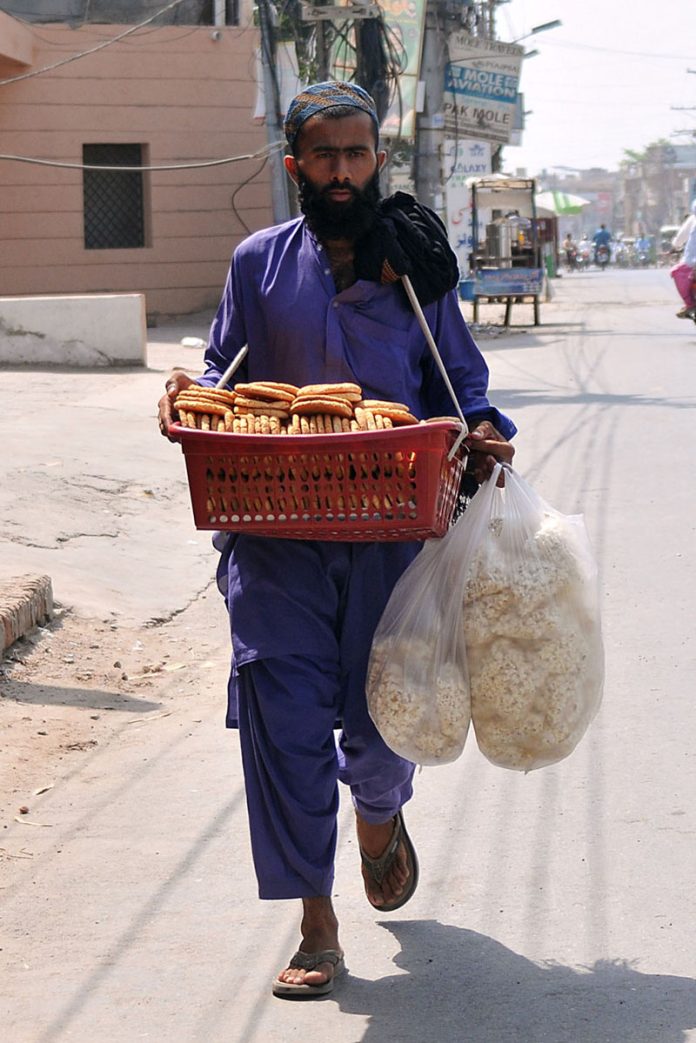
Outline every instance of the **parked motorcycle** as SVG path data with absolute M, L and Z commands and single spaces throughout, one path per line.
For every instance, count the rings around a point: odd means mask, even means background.
M 589 241 L 581 240 L 577 247 L 576 258 L 576 266 L 578 270 L 584 270 L 590 267 L 592 260 L 592 245 Z

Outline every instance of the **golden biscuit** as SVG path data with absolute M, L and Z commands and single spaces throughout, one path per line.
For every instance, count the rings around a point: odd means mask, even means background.
M 200 414 L 200 426 L 201 430 L 211 430 L 211 418 L 210 414 Z
M 330 383 L 324 384 L 306 385 L 299 389 L 297 393 L 297 397 L 301 397 L 332 396 L 339 396 L 353 402 L 361 401 L 362 395 L 362 390 L 357 384 L 346 382 L 344 383 Z
M 228 410 L 228 406 L 220 404 L 200 398 L 192 398 L 184 394 L 178 396 L 174 403 L 174 407 L 177 411 L 182 407 L 188 411 L 200 413 L 215 413 L 223 416 Z
M 233 408 L 236 414 L 274 415 L 284 418 L 288 417 L 288 403 L 275 402 L 271 403 L 239 397 Z
M 306 415 L 315 414 L 327 414 L 343 416 L 349 418 L 353 415 L 350 403 L 326 396 L 316 396 L 302 399 L 296 398 L 289 408 L 292 414 L 298 413 Z
M 281 402 L 291 402 L 295 396 L 295 391 L 279 387 L 275 387 L 264 382 L 250 382 L 252 383 L 240 384 L 235 385 L 235 392 L 241 397 L 270 402 L 276 401 Z
M 269 392 L 282 392 L 287 395 L 288 394 L 294 397 L 298 393 L 299 389 L 295 384 L 288 383 L 262 380 L 239 384 L 235 385 L 235 390 L 245 395 L 248 393 L 246 389 L 252 388 Z
M 370 412 L 360 407 L 355 407 L 355 418 L 358 424 L 359 430 L 367 430 L 369 422 L 368 417 L 370 418 L 374 429 L 374 418 Z
M 384 419 L 382 415 L 375 412 L 374 417 L 375 425 L 378 430 L 384 430 Z
M 224 418 L 223 429 L 226 431 L 233 431 L 233 426 L 234 414 L 230 409 L 225 413 Z
M 180 394 L 202 397 L 207 397 L 223 404 L 227 403 L 232 404 L 236 396 L 234 392 L 223 389 L 212 388 L 193 384 L 182 390 Z
M 303 414 L 300 418 L 300 430 L 302 434 L 310 434 L 311 432 L 308 418 Z
M 381 412 L 383 407 L 390 410 L 398 410 L 404 412 L 410 412 L 409 407 L 403 403 L 391 402 L 384 400 L 363 400 L 356 404 L 362 408 L 368 409 L 374 412 Z
M 419 423 L 418 419 L 409 412 L 404 412 L 400 410 L 393 410 L 382 409 L 381 413 L 384 418 L 389 418 L 392 422 L 394 426 L 410 425 Z

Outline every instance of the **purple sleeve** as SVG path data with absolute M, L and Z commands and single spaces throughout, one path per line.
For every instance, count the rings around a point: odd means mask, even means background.
M 237 289 L 239 277 L 237 262 L 233 256 L 227 276 L 220 303 L 212 323 L 205 355 L 206 371 L 198 380 L 199 384 L 210 386 L 215 385 L 239 350 L 248 342 L 240 294 Z M 246 359 L 232 378 L 234 383 L 246 380 Z

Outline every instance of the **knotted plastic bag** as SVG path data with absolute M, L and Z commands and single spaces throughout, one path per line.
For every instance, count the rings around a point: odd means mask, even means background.
M 479 748 L 492 763 L 511 769 L 527 771 L 557 762 L 572 753 L 599 708 L 602 696 L 604 665 L 596 565 L 582 516 L 565 516 L 550 506 L 518 474 L 506 467 L 504 488 L 496 487 L 499 466 L 492 477 L 479 489 L 461 521 L 468 526 L 473 550 L 463 589 L 463 622 L 469 670 L 472 720 Z

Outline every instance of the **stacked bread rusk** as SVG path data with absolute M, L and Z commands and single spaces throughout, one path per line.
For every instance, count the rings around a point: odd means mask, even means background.
M 283 435 L 326 434 L 388 429 L 394 427 L 418 423 L 406 405 L 388 401 L 363 399 L 362 388 L 351 382 L 307 385 L 302 387 L 274 381 L 255 381 L 235 385 L 232 391 L 207 388 L 194 384 L 179 393 L 173 404 L 183 426 L 205 430 L 246 434 Z

